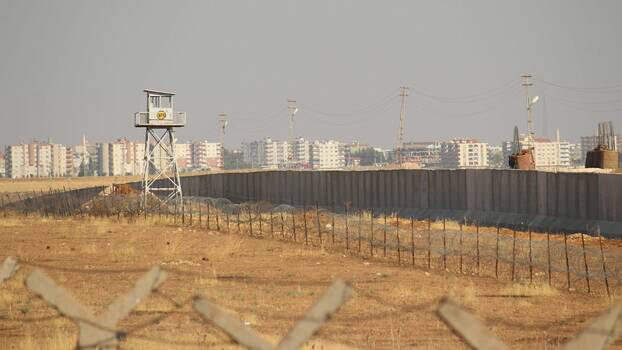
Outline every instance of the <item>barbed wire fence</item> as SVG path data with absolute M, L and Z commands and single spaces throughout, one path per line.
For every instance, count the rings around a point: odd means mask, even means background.
M 389 259 L 400 265 L 407 265 L 426 269 L 493 277 L 511 281 L 543 284 L 562 289 L 612 296 L 622 287 L 622 252 L 607 246 L 600 234 L 598 226 L 585 228 L 589 234 L 560 232 L 532 233 L 528 225 L 521 230 L 497 227 L 481 227 L 475 222 L 450 222 L 443 219 L 417 220 L 411 217 L 402 218 L 391 208 L 380 211 L 351 209 L 348 203 L 325 208 L 316 205 L 299 207 L 281 203 L 257 202 L 245 202 L 235 203 L 226 198 L 185 196 L 184 205 L 164 204 L 155 197 L 148 201 L 147 210 L 141 210 L 140 195 L 133 193 L 121 195 L 101 187 L 65 191 L 36 192 L 17 201 L 2 200 L 0 216 L 19 215 L 105 217 L 131 221 L 140 220 L 157 220 L 166 224 L 195 226 L 229 233 L 299 242 L 309 245 L 345 251 L 367 258 Z

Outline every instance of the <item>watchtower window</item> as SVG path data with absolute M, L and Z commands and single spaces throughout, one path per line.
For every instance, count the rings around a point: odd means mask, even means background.
M 160 107 L 163 108 L 171 108 L 171 101 L 172 97 L 170 96 L 162 96 L 160 99 Z
M 154 108 L 160 108 L 160 96 L 151 96 L 150 99 L 151 106 Z

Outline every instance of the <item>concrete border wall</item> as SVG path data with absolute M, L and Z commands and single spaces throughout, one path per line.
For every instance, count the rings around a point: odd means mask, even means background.
M 494 224 L 525 229 L 529 226 L 535 230 L 565 231 L 569 232 L 590 231 L 599 226 L 603 234 L 617 237 L 622 235 L 622 174 L 572 173 L 551 173 L 547 172 L 485 169 L 481 170 L 400 170 L 349 171 L 262 171 L 243 173 L 225 173 L 181 177 L 182 185 L 185 194 L 227 198 L 235 202 L 254 201 L 265 201 L 303 206 L 319 205 L 328 208 L 343 209 L 346 204 L 353 208 L 371 210 L 375 212 L 398 212 L 402 215 L 423 218 L 443 218 L 476 221 L 482 224 Z

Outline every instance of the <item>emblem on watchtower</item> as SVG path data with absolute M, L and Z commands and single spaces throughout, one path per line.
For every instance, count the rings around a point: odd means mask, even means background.
M 163 110 L 161 110 L 157 112 L 157 118 L 158 120 L 162 120 L 166 118 L 166 112 Z

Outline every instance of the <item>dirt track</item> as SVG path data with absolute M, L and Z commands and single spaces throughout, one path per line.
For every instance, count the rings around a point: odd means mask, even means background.
M 156 227 L 155 223 L 76 219 L 59 220 L 8 218 L 0 223 L 2 259 L 7 255 L 17 256 L 25 263 L 15 277 L 0 286 L 0 347 L 33 349 L 50 348 L 71 348 L 75 343 L 77 328 L 27 291 L 22 282 L 35 265 L 40 265 L 53 279 L 94 310 L 100 310 L 118 295 L 130 289 L 136 279 L 151 266 L 158 265 L 172 271 L 158 293 L 145 300 L 121 325 L 124 330 L 144 325 L 131 333 L 121 344 L 125 349 L 214 348 L 233 347 L 227 337 L 203 322 L 187 302 L 199 292 L 238 314 L 246 322 L 275 341 L 283 336 L 335 277 L 342 277 L 354 285 L 357 295 L 330 320 L 310 344 L 318 348 L 332 349 L 342 347 L 381 349 L 415 348 L 466 348 L 433 313 L 439 299 L 446 294 L 452 296 L 489 325 L 490 329 L 513 348 L 556 348 L 610 304 L 606 299 L 579 293 L 568 293 L 539 286 L 514 285 L 487 277 L 459 276 L 452 272 L 426 271 L 421 260 L 414 269 L 378 259 L 372 260 L 316 248 L 306 248 L 301 244 L 223 234 L 199 228 Z

